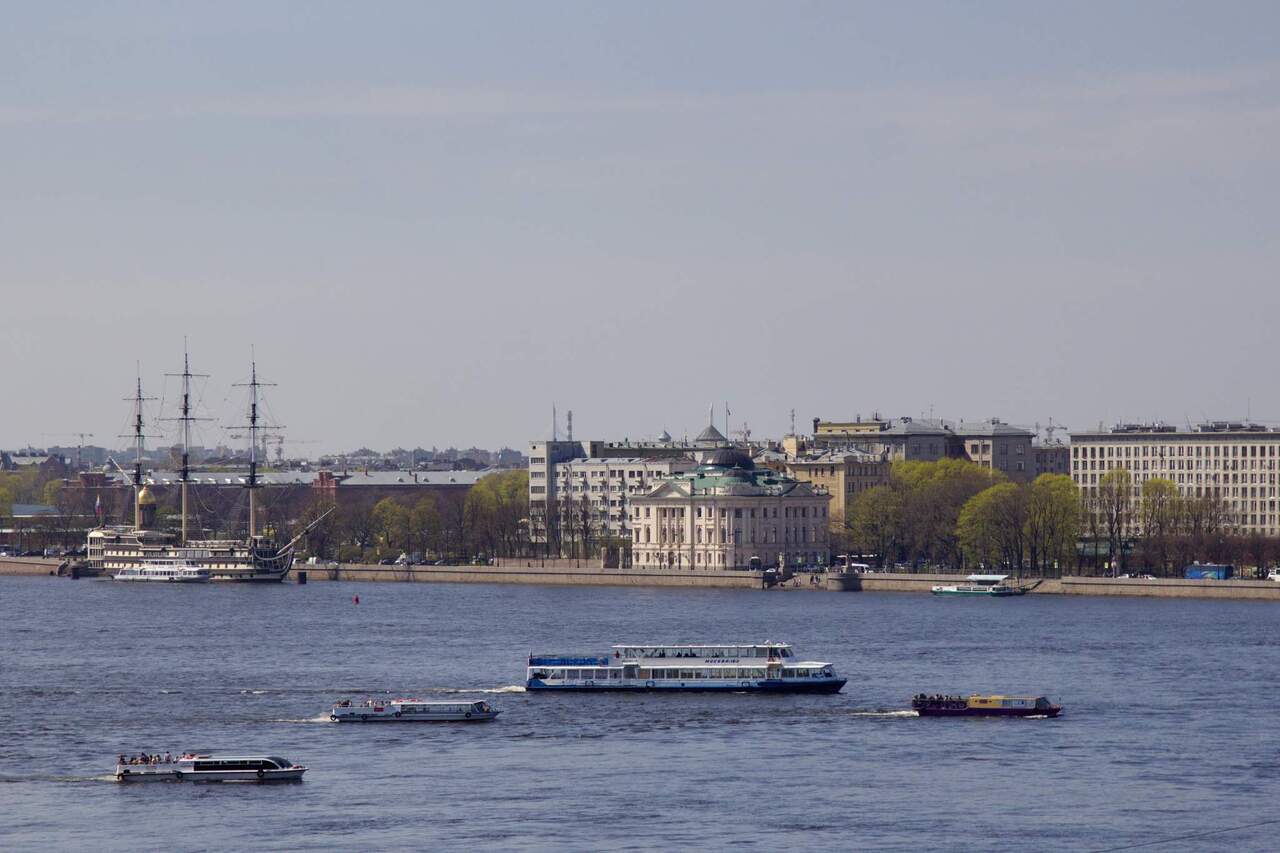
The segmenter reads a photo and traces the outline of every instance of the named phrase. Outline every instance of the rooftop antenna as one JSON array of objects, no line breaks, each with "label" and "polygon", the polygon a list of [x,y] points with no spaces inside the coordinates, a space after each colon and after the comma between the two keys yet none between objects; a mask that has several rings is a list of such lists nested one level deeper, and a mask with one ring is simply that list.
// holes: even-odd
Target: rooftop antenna
[{"label": "rooftop antenna", "polygon": [[558,417],[555,404],[553,402],[552,409],[553,420],[552,437],[552,441],[554,442],[558,441]]},{"label": "rooftop antenna", "polygon": [[[156,398],[143,396],[140,375],[140,362],[136,366],[137,381],[135,395],[131,398],[123,398],[134,402],[133,415],[133,422],[134,428],[132,434],[135,446],[135,459],[133,477],[134,503],[134,517],[135,529],[142,530],[142,524],[140,500],[144,445],[144,439],[150,436],[144,435],[144,402],[153,400]],[[118,437],[129,437],[127,433]]]},{"label": "rooftop antenna", "polygon": [[725,433],[727,439],[731,432],[730,425],[730,410],[729,405],[726,401],[725,406],[725,418],[726,426]]},{"label": "rooftop antenna", "polygon": [[568,410],[567,415],[567,438],[571,443],[573,440],[573,414],[572,410]]},{"label": "rooftop antenna", "polygon": [[796,434],[795,417],[796,413],[793,407],[790,411],[790,434],[794,437]]},{"label": "rooftop antenna", "polygon": [[196,420],[208,420],[208,418],[196,418],[191,415],[190,380],[194,377],[208,378],[206,374],[191,374],[189,368],[189,357],[186,338],[184,336],[184,368],[182,374],[165,374],[169,376],[178,376],[182,377],[181,415],[177,418],[167,418],[163,420],[175,420],[181,422],[181,432],[182,448],[180,482],[181,494],[181,540],[184,545],[188,543],[188,522],[189,518],[188,485],[190,479],[189,454],[191,435],[191,423]]}]

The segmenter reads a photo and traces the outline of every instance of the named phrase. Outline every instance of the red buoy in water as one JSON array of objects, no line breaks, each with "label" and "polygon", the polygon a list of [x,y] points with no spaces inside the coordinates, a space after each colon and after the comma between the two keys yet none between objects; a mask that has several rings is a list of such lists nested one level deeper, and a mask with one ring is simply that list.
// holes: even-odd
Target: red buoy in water
[{"label": "red buoy in water", "polygon": [[353,597],[353,603],[357,605],[361,602],[360,601],[358,594],[354,596]]}]

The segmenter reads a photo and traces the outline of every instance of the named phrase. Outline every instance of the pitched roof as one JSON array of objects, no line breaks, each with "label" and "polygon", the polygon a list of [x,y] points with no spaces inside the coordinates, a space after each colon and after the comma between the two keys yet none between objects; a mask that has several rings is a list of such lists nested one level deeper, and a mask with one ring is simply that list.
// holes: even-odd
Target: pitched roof
[{"label": "pitched roof", "polygon": [[711,423],[696,437],[695,441],[700,442],[723,442],[727,440],[723,434]]}]

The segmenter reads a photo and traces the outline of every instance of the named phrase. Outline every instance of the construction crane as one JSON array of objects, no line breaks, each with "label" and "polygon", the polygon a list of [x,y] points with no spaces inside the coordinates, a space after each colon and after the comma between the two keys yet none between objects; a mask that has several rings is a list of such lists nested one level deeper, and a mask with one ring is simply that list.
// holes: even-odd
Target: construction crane
[{"label": "construction crane", "polygon": [[1055,424],[1052,418],[1049,418],[1048,424],[1042,427],[1040,423],[1036,422],[1035,427],[1037,434],[1043,431],[1046,440],[1046,444],[1054,444],[1054,433],[1058,431],[1065,431],[1070,428],[1060,424]]},{"label": "construction crane", "polygon": [[93,433],[71,431],[73,432],[55,433],[43,433],[45,437],[78,437],[76,463],[77,470],[83,470],[82,459],[82,451],[86,438],[93,437]]}]

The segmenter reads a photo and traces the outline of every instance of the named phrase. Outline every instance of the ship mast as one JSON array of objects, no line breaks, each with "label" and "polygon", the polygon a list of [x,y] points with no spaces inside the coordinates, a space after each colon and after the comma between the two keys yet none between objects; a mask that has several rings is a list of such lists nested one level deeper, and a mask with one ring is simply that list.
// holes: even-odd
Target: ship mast
[{"label": "ship mast", "polygon": [[133,402],[133,436],[135,448],[135,458],[133,476],[134,525],[137,530],[142,530],[142,524],[140,498],[142,486],[143,457],[145,436],[144,431],[144,416],[143,407],[144,401],[155,400],[143,396],[139,365],[137,373],[136,388],[135,395],[131,398],[123,398]]},{"label": "ship mast", "polygon": [[248,534],[251,541],[256,535],[256,513],[257,507],[255,493],[259,486],[257,475],[257,445],[259,425],[258,398],[258,389],[275,384],[259,382],[256,377],[256,358],[251,361],[251,382],[241,383],[239,387],[249,387],[250,393],[248,434],[249,444],[249,471],[246,486],[248,493]]},{"label": "ship mast", "polygon": [[166,374],[170,376],[178,376],[182,377],[181,416],[173,420],[181,421],[182,448],[180,482],[181,494],[181,541],[184,546],[188,543],[189,523],[188,484],[190,478],[189,455],[191,436],[191,422],[204,419],[192,417],[192,409],[190,395],[190,380],[194,377],[208,377],[203,374],[191,374],[189,368],[189,356],[184,339],[184,369],[182,374]]}]

